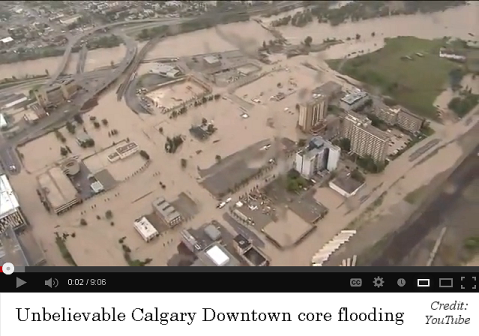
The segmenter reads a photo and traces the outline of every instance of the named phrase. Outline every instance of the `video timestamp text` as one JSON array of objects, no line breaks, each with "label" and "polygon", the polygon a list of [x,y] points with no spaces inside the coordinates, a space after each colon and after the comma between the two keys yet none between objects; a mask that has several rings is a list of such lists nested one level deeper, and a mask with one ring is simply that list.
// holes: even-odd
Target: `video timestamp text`
[{"label": "video timestamp text", "polygon": [[67,282],[68,286],[105,286],[107,283],[106,279],[96,278],[78,278],[74,279],[68,279]]}]

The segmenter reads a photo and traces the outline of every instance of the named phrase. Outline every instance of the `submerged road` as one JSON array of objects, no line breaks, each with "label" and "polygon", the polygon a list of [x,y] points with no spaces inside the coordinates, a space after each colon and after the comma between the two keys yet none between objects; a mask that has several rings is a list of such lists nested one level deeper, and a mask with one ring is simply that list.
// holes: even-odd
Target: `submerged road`
[{"label": "submerged road", "polygon": [[0,138],[0,159],[2,166],[12,174],[16,174],[20,173],[21,165],[15,151],[16,146],[36,137],[40,135],[47,129],[53,125],[70,119],[79,112],[82,106],[88,101],[97,95],[117,80],[126,70],[134,59],[137,52],[137,45],[135,41],[121,32],[115,32],[114,34],[121,38],[126,46],[127,50],[125,57],[115,70],[109,72],[107,76],[96,86],[86,93],[78,97],[71,102],[71,108],[62,113],[61,112],[52,114],[46,118],[42,119],[39,123],[23,130],[19,132],[13,137],[9,139],[4,139]]},{"label": "submerged road", "polygon": [[[136,41],[121,32],[113,33],[122,38],[127,48],[127,53],[123,60],[101,83],[86,94],[74,99],[71,103],[71,109],[67,110],[63,113],[54,114],[42,120],[37,124],[21,131],[13,137],[9,139],[4,139],[0,137],[0,164],[7,169],[13,174],[19,174],[21,166],[15,151],[16,146],[36,137],[53,125],[57,123],[67,121],[79,112],[80,108],[88,101],[97,95],[116,81],[128,68],[135,59],[137,52],[137,46]],[[89,37],[101,30],[119,26],[145,22],[161,22],[165,24],[177,24],[185,21],[199,19],[197,17],[189,19],[184,18],[162,19],[148,19],[117,22],[97,27],[78,35],[72,36],[68,34],[68,43],[60,64],[53,75],[47,80],[46,85],[51,85],[59,78],[64,71],[68,63],[74,46],[84,38]],[[288,6],[298,6],[297,2],[289,1],[283,1],[276,4],[258,8],[252,8],[247,11],[250,15],[257,15],[275,9],[279,9]],[[140,63],[146,55],[149,48],[143,48],[142,53],[135,63]],[[210,18],[213,20],[218,18],[218,13],[206,14],[201,18]],[[120,89],[122,97],[124,91],[128,85],[126,84]],[[125,82],[128,83],[133,73],[132,71]],[[231,11],[225,14],[232,15]],[[150,45],[154,45],[153,41]]]},{"label": "submerged road", "polygon": [[172,23],[176,23],[186,20],[182,18],[176,18],[174,19],[144,19],[140,20],[124,21],[112,23],[96,27],[81,34],[75,35],[69,39],[68,43],[66,47],[60,64],[56,70],[54,74],[53,73],[45,85],[52,85],[59,77],[64,71],[67,65],[71,55],[74,46],[84,38],[88,38],[97,32],[104,29],[109,29],[114,27],[123,25],[139,23],[144,22],[163,22],[166,24]]},{"label": "submerged road", "polygon": [[[422,212],[419,216],[413,215],[399,231],[395,235],[391,237],[382,250],[378,251],[378,256],[371,264],[371,266],[397,266],[407,257],[412,249],[416,246],[428,235],[430,231],[440,226],[445,214],[455,207],[462,200],[459,196],[468,185],[474,180],[479,178],[479,145],[475,150],[461,163],[443,185],[439,195],[431,202],[420,209],[416,213]],[[452,193],[449,187],[445,192],[446,186],[454,185],[454,190]]]}]

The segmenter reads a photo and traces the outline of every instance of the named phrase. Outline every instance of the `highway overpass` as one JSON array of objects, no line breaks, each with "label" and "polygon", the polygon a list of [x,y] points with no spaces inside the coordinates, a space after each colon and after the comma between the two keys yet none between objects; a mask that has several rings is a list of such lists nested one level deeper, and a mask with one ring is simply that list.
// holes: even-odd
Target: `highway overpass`
[{"label": "highway overpass", "polygon": [[[153,22],[151,23],[161,23],[167,25],[172,24],[176,24],[187,21],[202,18],[210,18],[213,20],[218,18],[218,13],[211,14],[206,14],[201,17],[185,18],[177,18],[145,19],[126,21],[112,23],[96,27],[83,33],[70,38],[59,66],[47,82],[46,84],[50,85],[54,83],[64,71],[67,65],[74,46],[83,38],[92,36],[95,33],[101,30],[124,25]],[[257,8],[250,8],[247,12],[251,15],[258,15],[265,12],[276,9],[281,9],[290,6],[299,7],[303,6],[301,2],[289,1],[283,1],[273,5],[268,5]],[[232,15],[231,11],[224,14]]]}]

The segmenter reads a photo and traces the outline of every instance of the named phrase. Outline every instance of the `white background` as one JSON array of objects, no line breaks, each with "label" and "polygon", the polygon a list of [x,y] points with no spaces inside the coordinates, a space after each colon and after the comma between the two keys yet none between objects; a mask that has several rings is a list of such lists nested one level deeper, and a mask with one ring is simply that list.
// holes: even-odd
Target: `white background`
[{"label": "white background", "polygon": [[[150,336],[167,334],[180,336],[185,335],[213,336],[218,335],[239,336],[260,336],[328,335],[375,335],[387,333],[388,336],[403,335],[409,331],[411,336],[440,332],[442,336],[447,332],[459,332],[468,331],[476,334],[479,326],[479,295],[471,293],[456,294],[442,293],[373,294],[369,293],[306,293],[302,294],[282,293],[262,293],[258,294],[242,293],[153,293],[148,294],[116,293],[91,293],[71,294],[55,293],[49,294],[12,293],[0,295],[0,335],[23,335],[74,336],[97,335],[134,336],[146,333]],[[88,312],[99,311],[101,307],[109,308],[114,307],[126,314],[126,320],[121,322],[22,322],[18,320],[16,307],[39,311],[45,306],[49,312],[60,311],[60,307],[69,307],[78,312]],[[248,311],[276,312],[283,311],[291,313],[294,322],[202,322],[202,308],[213,308],[217,311],[232,312]],[[349,312],[371,312],[373,307],[381,307],[383,311],[404,312],[404,325],[397,325],[393,322],[338,322],[338,312],[340,307],[348,307]],[[184,322],[171,322],[167,325],[163,325],[158,322],[136,322],[131,319],[131,310],[142,307],[152,312],[155,306],[161,311],[174,312],[197,312],[194,322],[190,326]],[[441,317],[447,315],[460,316],[471,319],[470,325],[426,325],[426,315]],[[297,315],[301,312],[330,312],[333,319],[329,322],[298,322]],[[455,300],[467,303],[466,310],[432,311],[431,304],[435,301],[452,304]]]}]

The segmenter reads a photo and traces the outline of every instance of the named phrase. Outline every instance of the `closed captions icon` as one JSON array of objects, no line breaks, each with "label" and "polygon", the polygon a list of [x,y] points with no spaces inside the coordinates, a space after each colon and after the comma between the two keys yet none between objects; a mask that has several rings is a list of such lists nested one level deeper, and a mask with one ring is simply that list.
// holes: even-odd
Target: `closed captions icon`
[{"label": "closed captions icon", "polygon": [[361,287],[362,285],[362,279],[358,278],[351,278],[350,281],[350,287]]}]

